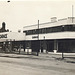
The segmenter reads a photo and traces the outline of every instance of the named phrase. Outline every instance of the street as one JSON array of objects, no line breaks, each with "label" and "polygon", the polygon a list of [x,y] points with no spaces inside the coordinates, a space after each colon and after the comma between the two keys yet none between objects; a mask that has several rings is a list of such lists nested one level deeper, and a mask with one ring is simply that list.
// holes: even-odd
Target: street
[{"label": "street", "polygon": [[29,55],[24,55],[12,54],[8,54],[0,53],[0,75],[75,75],[75,63],[71,63],[70,61],[75,62],[75,59],[70,58],[66,58],[63,60],[60,59],[60,55],[41,54],[39,56]]}]

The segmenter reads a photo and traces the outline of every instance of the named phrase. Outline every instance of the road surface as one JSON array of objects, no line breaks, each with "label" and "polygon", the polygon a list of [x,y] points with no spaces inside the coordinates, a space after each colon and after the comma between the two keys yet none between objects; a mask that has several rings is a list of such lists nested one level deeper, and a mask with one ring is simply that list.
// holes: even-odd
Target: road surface
[{"label": "road surface", "polygon": [[[0,75],[75,75],[75,63],[66,62],[67,59],[61,60],[56,59],[56,56],[58,59],[58,56],[57,55],[43,54],[38,55],[40,56],[28,55],[23,55],[9,54],[0,54]],[[73,62],[75,62],[75,59],[73,59]]]}]

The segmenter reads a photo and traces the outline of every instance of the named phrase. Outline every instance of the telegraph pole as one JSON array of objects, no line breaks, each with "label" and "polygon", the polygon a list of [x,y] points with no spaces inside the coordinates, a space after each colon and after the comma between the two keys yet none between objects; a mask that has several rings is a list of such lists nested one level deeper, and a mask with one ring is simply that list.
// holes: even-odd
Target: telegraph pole
[{"label": "telegraph pole", "polygon": [[73,24],[73,19],[74,13],[73,15],[74,9],[73,10],[74,6],[72,5],[72,22]]},{"label": "telegraph pole", "polygon": [[39,19],[38,21],[38,42],[39,40]]},{"label": "telegraph pole", "polygon": [[[39,20],[38,21],[38,43],[37,43],[39,47]],[[39,54],[39,48],[38,47],[37,53],[37,57]]]}]

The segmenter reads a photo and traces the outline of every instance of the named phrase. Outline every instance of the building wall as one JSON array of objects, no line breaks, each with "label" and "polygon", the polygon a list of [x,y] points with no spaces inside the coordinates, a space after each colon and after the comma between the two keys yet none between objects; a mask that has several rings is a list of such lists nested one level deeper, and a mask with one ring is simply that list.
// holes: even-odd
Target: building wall
[{"label": "building wall", "polygon": [[[39,34],[39,40],[50,39],[75,39],[75,32],[69,32],[65,31],[67,32],[63,32],[51,33],[43,34]],[[36,35],[28,35],[26,36],[26,40],[38,40],[38,36],[37,38],[38,34],[34,34]],[[34,37],[34,38],[33,39],[33,37]]]},{"label": "building wall", "polygon": [[[27,40],[29,42],[30,40],[31,48],[36,51],[36,49],[37,47],[43,49],[41,50],[46,49],[48,51],[52,51],[56,50],[60,52],[62,52],[62,50],[65,52],[75,52],[74,50],[75,48],[74,44],[75,44],[72,40],[71,42],[72,39],[75,39],[75,29],[74,31],[75,27],[75,18],[73,17],[69,17],[67,18],[61,19],[57,21],[52,22],[48,22],[39,24],[39,30],[38,28],[38,24],[29,26],[25,26],[23,29],[24,33],[26,30],[26,32],[30,31],[31,33],[31,29],[33,32],[33,30],[37,33],[33,33],[35,32],[26,35],[26,42]],[[56,31],[55,29],[50,32],[47,33],[46,31],[43,33],[39,33],[37,32],[41,30],[40,29],[50,28],[53,27],[58,27],[56,26],[61,26],[61,30],[60,28],[57,28],[61,31]],[[40,44],[40,45],[37,46],[37,42],[41,43]],[[38,37],[38,33],[39,35],[39,40]],[[69,40],[66,39],[70,39],[71,40]],[[35,45],[36,48],[34,48]],[[65,40],[66,40],[67,40],[66,42]],[[69,48],[68,46],[69,44]],[[64,42],[63,41],[64,39]],[[71,45],[72,44],[74,45]]]},{"label": "building wall", "polygon": [[4,33],[0,33],[0,42],[7,41],[5,40],[11,41],[9,40],[14,41],[12,40],[18,41],[25,40],[25,33],[12,32],[2,32]]},{"label": "building wall", "polygon": [[[69,18],[59,19],[58,21],[43,23],[39,24],[39,33],[38,32],[38,23],[37,25],[25,26],[23,29],[23,31],[27,31],[26,32],[26,33],[30,33],[31,34],[26,34],[26,40],[38,40],[38,34],[39,34],[39,38],[40,40],[47,39],[63,39],[70,38],[75,39],[75,35],[74,37],[75,33],[75,18],[73,17],[67,17]],[[52,27],[56,27],[57,28],[48,29]],[[40,30],[45,32],[41,33],[40,33]],[[49,31],[48,33],[48,30],[53,30],[51,32]],[[31,32],[35,32],[36,33],[31,33]],[[60,26],[62,27],[59,27]],[[45,29],[42,29],[43,28]],[[63,28],[64,28],[64,29],[63,30]],[[37,29],[37,30],[36,31],[36,29]],[[58,32],[58,30],[59,30],[59,31]],[[24,33],[25,33],[25,32],[24,32]]]}]

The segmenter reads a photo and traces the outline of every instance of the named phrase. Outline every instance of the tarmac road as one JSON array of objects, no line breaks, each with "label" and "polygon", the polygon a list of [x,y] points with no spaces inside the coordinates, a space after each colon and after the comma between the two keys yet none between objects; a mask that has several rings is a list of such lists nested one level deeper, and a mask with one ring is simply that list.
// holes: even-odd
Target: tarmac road
[{"label": "tarmac road", "polygon": [[[0,75],[75,75],[75,63],[67,63],[65,60],[67,59],[63,60],[58,60],[53,57],[57,57],[57,55],[52,55],[44,54],[40,54],[40,56],[27,55],[23,55],[9,54],[0,54]],[[75,59],[73,60],[74,62],[75,60]]]}]

